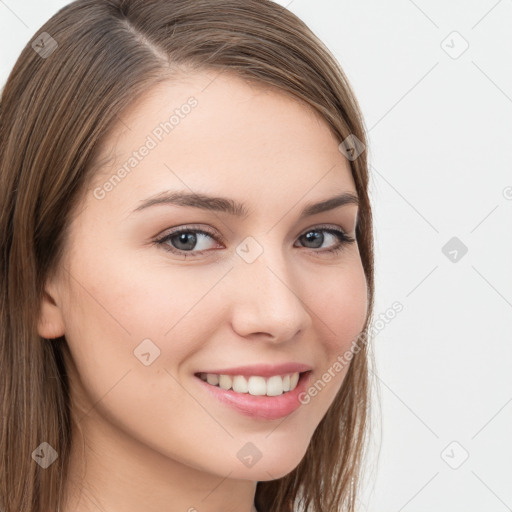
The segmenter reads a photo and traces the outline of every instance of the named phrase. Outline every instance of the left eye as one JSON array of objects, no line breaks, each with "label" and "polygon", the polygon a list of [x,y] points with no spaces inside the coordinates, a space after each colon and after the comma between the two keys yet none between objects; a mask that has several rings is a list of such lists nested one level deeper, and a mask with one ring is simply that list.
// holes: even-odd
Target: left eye
[{"label": "left eye", "polygon": [[[202,255],[208,248],[207,238],[216,242],[218,237],[214,233],[201,229],[197,229],[190,227],[186,227],[175,230],[154,242],[163,246],[165,250],[185,257]],[[305,247],[309,249],[316,249],[321,248],[325,241],[333,238],[335,242],[333,246],[316,252],[323,253],[335,253],[340,251],[347,245],[355,242],[354,238],[349,236],[343,231],[339,229],[330,227],[320,227],[309,229],[298,238],[307,244],[313,244],[313,247]]]}]

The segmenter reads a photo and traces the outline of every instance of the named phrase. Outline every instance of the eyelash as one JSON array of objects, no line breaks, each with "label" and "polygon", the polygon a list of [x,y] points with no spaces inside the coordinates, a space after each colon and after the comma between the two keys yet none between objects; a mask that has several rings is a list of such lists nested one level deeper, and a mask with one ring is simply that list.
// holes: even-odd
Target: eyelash
[{"label": "eyelash", "polygon": [[[200,256],[209,250],[197,251],[185,251],[177,249],[166,243],[173,237],[183,233],[187,233],[202,234],[207,236],[218,242],[219,240],[223,243],[223,239],[214,233],[204,229],[197,229],[192,226],[177,229],[154,241],[158,246],[163,246],[163,249],[174,254],[184,256],[184,258]],[[331,254],[335,255],[342,251],[346,246],[355,242],[354,238],[347,235],[344,231],[330,227],[319,226],[309,229],[302,233],[299,238],[313,231],[326,232],[335,236],[338,238],[338,243],[330,249],[318,250],[311,248],[307,248],[315,252],[319,252],[323,254]]]}]

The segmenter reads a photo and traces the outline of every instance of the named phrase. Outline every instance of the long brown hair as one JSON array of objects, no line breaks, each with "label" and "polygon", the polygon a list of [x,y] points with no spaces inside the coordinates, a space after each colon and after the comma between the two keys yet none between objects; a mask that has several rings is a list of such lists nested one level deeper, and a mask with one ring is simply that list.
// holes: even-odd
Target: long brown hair
[{"label": "long brown hair", "polygon": [[[55,510],[62,501],[72,438],[68,383],[64,353],[65,337],[50,341],[37,335],[37,320],[45,282],[61,261],[71,216],[94,172],[94,161],[101,143],[126,107],[159,81],[172,79],[176,66],[234,72],[243,78],[281,89],[319,112],[341,143],[352,134],[366,146],[362,115],[348,81],[335,58],[302,21],[286,9],[268,0],[77,0],[62,9],[44,24],[22,51],[2,91],[0,107],[0,287],[0,509],[4,512],[47,512]],[[370,388],[367,334],[373,311],[373,239],[371,209],[368,194],[367,154],[365,150],[350,163],[360,203],[356,235],[368,286],[368,314],[359,344],[339,393],[316,429],[303,459],[293,471],[278,480],[257,483],[256,506],[263,512],[286,512],[299,507],[314,512],[354,511],[368,429]],[[59,453],[56,461],[44,470],[33,460],[32,452],[45,441]]]}]

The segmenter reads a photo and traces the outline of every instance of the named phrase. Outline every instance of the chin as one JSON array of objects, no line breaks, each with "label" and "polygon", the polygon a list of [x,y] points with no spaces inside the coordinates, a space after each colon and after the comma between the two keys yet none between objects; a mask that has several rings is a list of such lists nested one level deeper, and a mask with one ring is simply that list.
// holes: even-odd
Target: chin
[{"label": "chin", "polygon": [[238,465],[236,470],[232,472],[232,477],[246,480],[248,479],[256,481],[266,481],[275,480],[283,477],[290,473],[299,465],[305,454],[307,449],[307,445],[299,450],[297,445],[290,446],[282,445],[270,451],[266,455],[262,453],[261,457],[249,467],[245,468]]}]

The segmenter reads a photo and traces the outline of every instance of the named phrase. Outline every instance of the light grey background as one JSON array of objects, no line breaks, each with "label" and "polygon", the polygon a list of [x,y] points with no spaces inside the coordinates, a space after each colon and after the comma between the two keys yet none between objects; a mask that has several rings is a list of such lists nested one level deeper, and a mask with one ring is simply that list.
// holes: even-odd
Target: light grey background
[{"label": "light grey background", "polygon": [[[379,330],[375,339],[376,377],[383,411],[375,411],[382,433],[374,429],[365,490],[359,509],[371,512],[402,512],[425,511],[448,512],[500,512],[512,509],[512,344],[512,169],[512,1],[414,1],[410,0],[341,2],[333,0],[284,0],[279,2],[301,17],[334,53],[351,81],[362,108],[368,131],[375,221],[377,289],[375,319],[398,300],[404,309]],[[2,86],[22,47],[38,33],[39,26],[68,1],[0,0],[0,78]],[[457,246],[441,250],[455,236],[469,249],[464,256]]]}]

